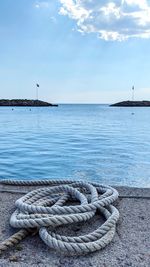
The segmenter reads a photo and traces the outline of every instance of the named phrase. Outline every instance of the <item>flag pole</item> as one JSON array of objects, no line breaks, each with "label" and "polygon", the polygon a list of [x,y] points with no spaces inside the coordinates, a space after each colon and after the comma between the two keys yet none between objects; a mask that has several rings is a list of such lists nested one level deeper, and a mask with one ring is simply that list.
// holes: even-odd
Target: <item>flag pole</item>
[{"label": "flag pole", "polygon": [[39,97],[38,94],[39,84],[36,84],[36,97],[37,101]]},{"label": "flag pole", "polygon": [[135,89],[133,85],[132,87],[132,101],[134,101],[134,89]]},{"label": "flag pole", "polygon": [[36,92],[37,91],[36,93],[37,95],[37,99],[38,101],[38,86],[35,88],[37,88]]}]

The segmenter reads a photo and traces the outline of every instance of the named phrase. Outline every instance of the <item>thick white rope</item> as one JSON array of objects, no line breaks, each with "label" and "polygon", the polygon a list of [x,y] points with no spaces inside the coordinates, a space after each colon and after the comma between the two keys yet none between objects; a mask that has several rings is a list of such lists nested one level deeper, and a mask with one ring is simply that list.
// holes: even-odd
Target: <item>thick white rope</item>
[{"label": "thick white rope", "polygon": [[[114,236],[117,222],[119,217],[119,212],[112,204],[118,197],[118,192],[110,186],[105,186],[98,184],[79,181],[61,180],[51,180],[29,181],[5,180],[1,180],[0,184],[23,185],[47,185],[47,187],[37,189],[28,193],[16,201],[16,210],[12,215],[10,219],[10,223],[12,227],[29,229],[34,228],[38,228],[41,239],[51,248],[69,253],[73,253],[80,254],[87,253],[102,249],[108,244],[109,244]],[[106,220],[99,228],[90,233],[85,235],[72,237],[55,234],[53,229],[61,225],[66,225],[75,223],[88,221],[90,219],[94,216],[96,212],[103,215]],[[65,202],[77,202],[76,205],[67,206]]]}]

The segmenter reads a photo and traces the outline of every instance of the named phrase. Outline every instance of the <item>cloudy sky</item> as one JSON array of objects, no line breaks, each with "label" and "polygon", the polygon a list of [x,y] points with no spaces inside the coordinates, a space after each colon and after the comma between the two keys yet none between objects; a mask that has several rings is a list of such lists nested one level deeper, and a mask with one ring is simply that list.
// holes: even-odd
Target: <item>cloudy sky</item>
[{"label": "cloudy sky", "polygon": [[131,99],[131,91],[132,85],[135,85],[135,98],[139,100],[150,99],[150,1],[145,0],[50,0],[0,0],[0,98],[35,98],[35,87],[36,83],[40,84],[39,94],[41,99],[53,102],[62,103],[109,103],[127,99]]}]

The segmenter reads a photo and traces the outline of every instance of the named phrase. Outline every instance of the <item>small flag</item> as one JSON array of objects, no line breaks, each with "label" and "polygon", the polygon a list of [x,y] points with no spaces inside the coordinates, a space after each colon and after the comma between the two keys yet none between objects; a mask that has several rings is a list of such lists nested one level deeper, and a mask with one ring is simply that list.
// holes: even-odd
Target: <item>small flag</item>
[{"label": "small flag", "polygon": [[36,84],[37,87],[40,87],[39,84]]}]

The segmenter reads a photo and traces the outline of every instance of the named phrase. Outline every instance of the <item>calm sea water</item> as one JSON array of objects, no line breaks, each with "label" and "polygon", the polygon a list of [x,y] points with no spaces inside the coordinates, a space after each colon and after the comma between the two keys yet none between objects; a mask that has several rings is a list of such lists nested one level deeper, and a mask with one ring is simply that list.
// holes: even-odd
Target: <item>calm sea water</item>
[{"label": "calm sea water", "polygon": [[33,179],[56,178],[66,178],[83,179],[89,181],[96,181],[107,184],[116,185],[122,185],[146,187],[150,187],[150,108],[113,108],[106,105],[59,105],[59,107],[47,108],[37,108],[15,107],[13,111],[11,107],[0,107],[0,179],[14,178],[17,179]]}]

